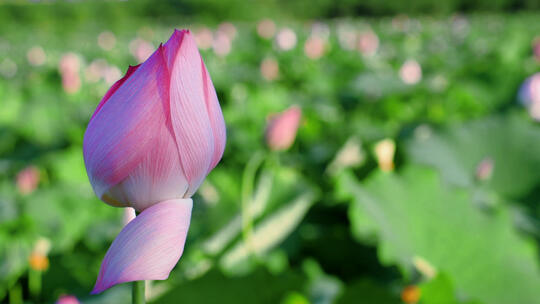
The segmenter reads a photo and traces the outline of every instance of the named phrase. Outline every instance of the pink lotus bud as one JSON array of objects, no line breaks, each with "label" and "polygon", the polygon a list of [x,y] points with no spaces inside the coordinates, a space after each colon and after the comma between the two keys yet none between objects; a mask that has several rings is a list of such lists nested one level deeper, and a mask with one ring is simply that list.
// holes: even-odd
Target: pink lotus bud
[{"label": "pink lotus bud", "polygon": [[358,39],[358,50],[365,56],[371,56],[375,55],[379,46],[379,38],[373,31],[369,30],[359,34]]},{"label": "pink lotus bud", "polygon": [[131,207],[141,212],[124,227],[109,249],[103,261],[93,293],[98,293],[118,283],[142,280],[165,280],[182,254],[191,216],[192,202],[191,197],[207,175],[221,159],[225,145],[225,124],[213,84],[190,32],[176,30],[166,44],[161,46],[142,64],[128,69],[125,76],[114,84],[104,96],[90,120],[84,137],[83,150],[85,163],[90,181],[97,196],[112,206]]},{"label": "pink lotus bud", "polygon": [[307,40],[304,46],[304,51],[307,57],[311,59],[318,59],[322,56],[324,55],[325,49],[325,41],[321,38],[317,36],[313,35]]},{"label": "pink lotus bud", "polygon": [[72,295],[61,295],[56,302],[56,304],[80,304],[80,303],[76,297]]},{"label": "pink lotus bud", "polygon": [[417,83],[421,80],[422,76],[422,71],[421,67],[417,61],[413,60],[407,60],[401,67],[399,71],[399,74],[402,80],[405,84],[412,85]]},{"label": "pink lotus bud", "polygon": [[278,78],[279,74],[279,65],[277,61],[275,59],[271,58],[267,58],[262,61],[262,62],[260,66],[260,70],[261,74],[265,80],[270,81],[272,81]]},{"label": "pink lotus bud", "polygon": [[491,178],[494,170],[494,162],[492,158],[488,157],[486,157],[477,165],[476,172],[476,178],[481,181],[483,181],[487,180]]},{"label": "pink lotus bud", "polygon": [[278,33],[276,37],[276,41],[277,45],[280,50],[287,51],[292,49],[296,46],[297,42],[297,38],[296,34],[292,29],[288,28],[284,28]]},{"label": "pink lotus bud", "polygon": [[34,191],[37,187],[39,183],[40,178],[40,174],[38,169],[34,166],[30,166],[22,170],[18,173],[16,177],[16,181],[17,187],[20,193],[24,194],[28,194]]},{"label": "pink lotus bud", "polygon": [[301,115],[301,109],[297,106],[293,106],[281,113],[272,116],[268,124],[266,131],[266,141],[270,149],[278,151],[288,149],[293,143],[300,123]]},{"label": "pink lotus bud", "polygon": [[257,32],[262,38],[269,39],[273,38],[274,35],[276,31],[276,26],[274,22],[270,19],[265,19],[261,21],[260,21],[257,26]]},{"label": "pink lotus bud", "polygon": [[176,31],[167,43],[159,48],[141,65],[129,68],[125,76],[113,85],[99,104],[88,125],[84,139],[84,158],[90,181],[98,197],[114,206],[129,206],[141,211],[155,203],[169,199],[188,198],[192,196],[208,173],[212,170],[221,158],[225,144],[225,125],[217,97],[210,77],[189,31]]}]

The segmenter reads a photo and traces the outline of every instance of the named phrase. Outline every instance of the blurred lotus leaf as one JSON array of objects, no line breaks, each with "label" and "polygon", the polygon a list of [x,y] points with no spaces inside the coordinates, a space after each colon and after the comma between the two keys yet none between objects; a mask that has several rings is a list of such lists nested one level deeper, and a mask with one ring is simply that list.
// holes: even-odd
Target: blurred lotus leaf
[{"label": "blurred lotus leaf", "polygon": [[437,173],[428,169],[411,166],[404,168],[400,174],[381,172],[374,172],[364,183],[360,183],[350,172],[346,172],[339,177],[338,186],[342,195],[352,200],[349,212],[353,233],[362,240],[366,229],[372,236],[376,233],[380,259],[384,264],[398,264],[409,278],[413,273],[413,261],[420,257],[439,271],[444,272],[448,275],[457,292],[466,298],[494,304],[521,303],[540,303],[540,275],[536,249],[531,241],[517,234],[512,225],[506,206],[500,206],[490,214],[484,213],[473,204],[468,193],[459,189],[447,188],[443,185]]}]

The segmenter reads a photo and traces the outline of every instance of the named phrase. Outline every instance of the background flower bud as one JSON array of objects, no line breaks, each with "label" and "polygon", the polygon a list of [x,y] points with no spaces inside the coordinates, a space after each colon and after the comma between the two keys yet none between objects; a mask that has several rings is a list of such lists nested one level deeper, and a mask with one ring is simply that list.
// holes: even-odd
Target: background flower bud
[{"label": "background flower bud", "polygon": [[272,116],[267,126],[266,133],[266,141],[271,150],[286,150],[293,144],[300,123],[301,115],[301,109],[297,106],[292,106],[284,112]]}]

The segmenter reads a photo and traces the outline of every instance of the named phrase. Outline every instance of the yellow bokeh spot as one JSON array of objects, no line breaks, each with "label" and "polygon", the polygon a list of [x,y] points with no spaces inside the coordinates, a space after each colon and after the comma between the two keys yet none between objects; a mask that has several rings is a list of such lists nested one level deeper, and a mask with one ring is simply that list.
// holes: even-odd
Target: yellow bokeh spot
[{"label": "yellow bokeh spot", "polygon": [[395,142],[391,139],[386,139],[376,143],[374,150],[377,160],[379,168],[383,171],[392,171],[394,168],[394,157],[396,149]]},{"label": "yellow bokeh spot", "polygon": [[31,268],[35,270],[42,271],[44,271],[48,269],[49,265],[49,260],[47,256],[35,253],[32,253],[29,258],[29,263]]},{"label": "yellow bokeh spot", "polygon": [[402,290],[401,297],[401,298],[404,303],[411,304],[417,303],[420,298],[420,290],[417,286],[411,285],[406,287]]}]

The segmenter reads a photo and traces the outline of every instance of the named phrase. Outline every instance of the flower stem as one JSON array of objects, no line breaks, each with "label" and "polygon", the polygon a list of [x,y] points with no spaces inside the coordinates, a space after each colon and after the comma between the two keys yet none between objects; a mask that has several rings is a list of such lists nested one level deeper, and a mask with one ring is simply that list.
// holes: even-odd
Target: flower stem
[{"label": "flower stem", "polygon": [[32,297],[37,301],[40,295],[41,291],[42,280],[41,279],[41,271],[33,269],[29,269],[28,285],[29,291]]},{"label": "flower stem", "polygon": [[9,303],[12,304],[23,304],[23,302],[22,289],[20,284],[16,284],[16,285],[9,289]]},{"label": "flower stem", "polygon": [[134,281],[132,284],[132,303],[135,304],[144,304],[145,302],[145,281]]},{"label": "flower stem", "polygon": [[[132,284],[132,303],[135,304],[145,304],[145,283],[147,283],[144,280],[140,281],[134,281]],[[138,216],[140,212],[136,211],[135,212],[136,216]]]},{"label": "flower stem", "polygon": [[257,170],[264,160],[264,153],[260,152],[256,152],[248,162],[244,170],[242,180],[241,214],[242,218],[242,236],[249,253],[253,254],[255,249],[253,245],[252,236],[252,212],[250,204],[252,200],[253,192],[253,188]]}]

